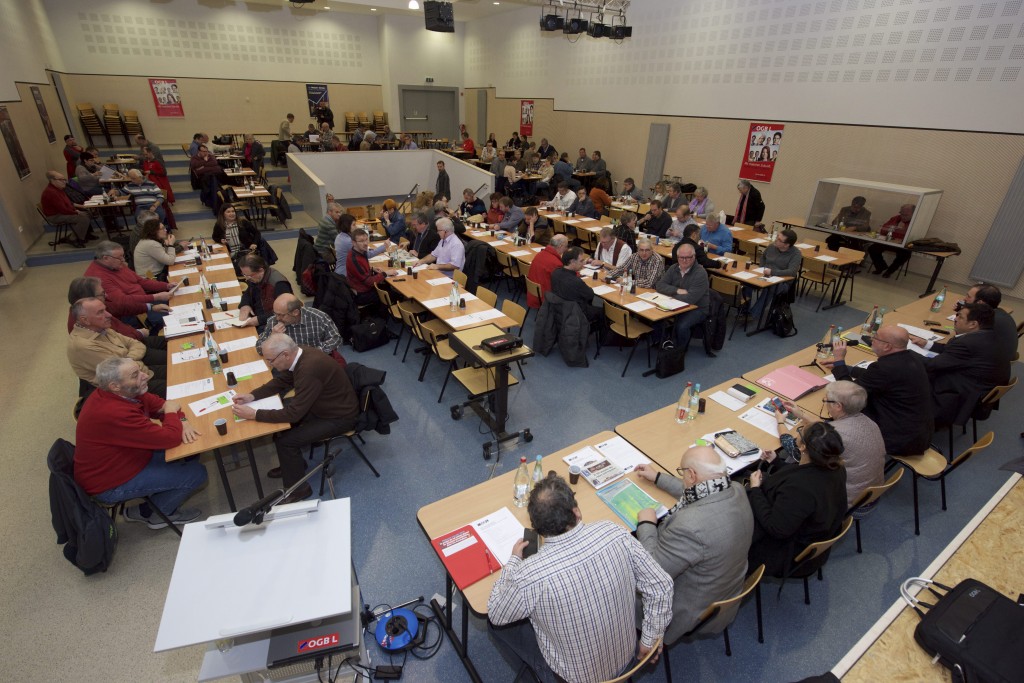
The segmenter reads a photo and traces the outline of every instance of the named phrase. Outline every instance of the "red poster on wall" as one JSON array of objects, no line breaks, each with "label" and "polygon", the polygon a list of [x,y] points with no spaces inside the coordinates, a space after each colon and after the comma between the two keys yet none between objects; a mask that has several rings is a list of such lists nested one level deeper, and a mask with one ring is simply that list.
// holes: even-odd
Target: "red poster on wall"
[{"label": "red poster on wall", "polygon": [[176,79],[148,79],[153,97],[156,110],[158,117],[183,117],[184,113]]},{"label": "red poster on wall", "polygon": [[761,182],[771,182],[772,177],[783,135],[784,126],[780,124],[751,123],[744,147],[743,159],[739,176],[742,179]]},{"label": "red poster on wall", "polygon": [[521,112],[520,135],[527,136],[533,136],[533,131],[534,105],[534,100],[521,100]]}]

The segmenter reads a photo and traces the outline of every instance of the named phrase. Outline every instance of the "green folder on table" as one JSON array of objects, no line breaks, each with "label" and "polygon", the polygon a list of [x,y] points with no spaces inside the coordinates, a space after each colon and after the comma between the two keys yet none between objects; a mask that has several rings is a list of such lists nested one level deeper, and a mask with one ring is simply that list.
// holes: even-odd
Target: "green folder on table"
[{"label": "green folder on table", "polygon": [[637,520],[639,511],[648,508],[654,508],[659,519],[667,513],[667,509],[629,479],[623,479],[597,491],[598,497],[602,499],[631,530],[635,531],[637,527]]}]

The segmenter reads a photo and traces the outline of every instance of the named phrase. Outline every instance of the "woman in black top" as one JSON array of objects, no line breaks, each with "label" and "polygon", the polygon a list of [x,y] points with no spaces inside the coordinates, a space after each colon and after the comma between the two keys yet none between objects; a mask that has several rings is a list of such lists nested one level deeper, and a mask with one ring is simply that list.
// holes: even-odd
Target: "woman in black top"
[{"label": "woman in black top", "polygon": [[[788,570],[794,557],[809,544],[831,538],[838,532],[846,512],[846,472],[841,457],[844,448],[841,437],[832,426],[820,421],[799,430],[800,461],[779,462],[783,459],[770,452],[763,457],[771,463],[766,472],[756,471],[751,475],[748,496],[755,522],[752,542],[748,555],[749,567],[764,563],[770,575],[781,576]],[[827,553],[817,560],[814,568],[823,565],[827,557]]]},{"label": "woman in black top", "polygon": [[259,230],[248,220],[243,217],[239,217],[235,208],[230,202],[225,202],[219,209],[212,237],[214,242],[223,244],[228,248],[233,262],[238,259],[240,253],[251,252],[255,253],[261,238]]}]

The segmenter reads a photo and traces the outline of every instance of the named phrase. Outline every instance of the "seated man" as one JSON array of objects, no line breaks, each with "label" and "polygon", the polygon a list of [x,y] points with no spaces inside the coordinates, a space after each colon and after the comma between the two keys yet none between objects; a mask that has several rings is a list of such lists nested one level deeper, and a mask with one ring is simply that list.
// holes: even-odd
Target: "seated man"
[{"label": "seated man", "polygon": [[607,175],[607,164],[603,159],[600,151],[596,150],[592,153],[592,160],[591,171],[595,173],[598,179],[606,175]]},{"label": "seated man", "polygon": [[[997,339],[997,353],[1010,358],[1017,352],[1018,344],[1016,323],[1010,314],[1000,308],[1002,297],[1001,292],[997,286],[987,283],[979,283],[968,290],[964,303],[985,303],[993,309],[994,317],[992,329]],[[931,348],[930,342],[925,348]]]},{"label": "seated man", "polygon": [[682,203],[677,207],[670,227],[667,231],[667,237],[680,239],[684,237],[684,233],[687,227],[691,225],[697,225],[699,231],[700,227],[693,219],[688,204]]},{"label": "seated man", "polygon": [[[883,277],[888,278],[900,269],[906,261],[910,259],[911,254],[909,250],[873,243],[867,250],[874,267],[874,274],[882,273]],[[906,235],[916,206],[908,203],[901,206],[898,214],[892,217],[883,224],[879,232],[879,235],[896,243],[902,243]],[[896,256],[891,265],[887,265],[883,255],[889,251],[895,252]]]},{"label": "seated man", "polygon": [[377,304],[379,298],[374,285],[381,282],[389,275],[398,274],[398,270],[380,269],[370,265],[368,252],[370,240],[367,231],[361,228],[357,228],[352,231],[352,248],[347,257],[347,268],[346,273],[349,285],[355,293],[355,300],[358,306],[367,306]]},{"label": "seated man", "polygon": [[[865,208],[866,198],[862,196],[857,196],[852,198],[850,205],[842,208],[832,221],[832,225],[838,229],[853,232],[868,233],[870,229],[871,212]],[[842,247],[857,247],[859,242],[841,235],[831,234],[826,240],[829,249],[835,251]]]},{"label": "seated man", "polygon": [[[551,289],[551,274],[562,267],[562,257],[568,247],[568,237],[564,234],[554,234],[548,244],[535,257],[531,263],[527,275],[527,279],[538,284],[542,295]],[[527,303],[530,308],[539,309],[543,302],[528,291],[527,296]]]},{"label": "seated man", "polygon": [[577,202],[574,211],[577,215],[593,219],[599,218],[595,205],[588,195],[585,187],[581,187],[577,192]]},{"label": "seated man", "polygon": [[707,273],[696,261],[696,253],[692,246],[685,244],[679,247],[677,254],[677,262],[669,268],[655,286],[658,292],[696,306],[696,309],[675,315],[673,319],[674,342],[677,347],[686,348],[690,340],[692,327],[703,322],[708,317],[710,297],[709,293],[710,287]]},{"label": "seated man", "polygon": [[155,183],[148,181],[138,169],[130,169],[127,173],[128,182],[123,184],[120,191],[133,197],[137,214],[143,211],[150,211],[156,213],[162,223],[166,221],[166,212],[163,206],[164,198],[162,191]]},{"label": "seated man", "polygon": [[695,223],[691,223],[684,228],[683,235],[683,239],[673,247],[672,254],[672,260],[675,261],[677,257],[679,248],[684,244],[688,244],[694,248],[696,255],[698,264],[706,269],[722,269],[724,264],[708,256],[700,240],[701,225]]},{"label": "seated man", "polygon": [[905,329],[895,325],[882,325],[872,338],[871,349],[879,359],[865,368],[847,366],[845,360],[847,345],[842,339],[833,345],[833,361],[821,361],[821,365],[832,370],[837,381],[851,379],[867,391],[868,401],[864,413],[878,425],[884,439],[887,455],[919,455],[928,448],[934,430],[931,387],[922,357],[908,350],[909,335]]},{"label": "seated man", "polygon": [[206,144],[209,139],[205,134],[200,132],[193,135],[193,137],[186,155],[190,158],[196,156],[201,145]]},{"label": "seated man", "polygon": [[625,273],[629,273],[634,279],[638,287],[653,288],[664,273],[664,259],[660,256],[655,254],[653,244],[648,237],[640,237],[637,241],[637,252],[624,262],[620,267],[612,269],[607,275],[608,278],[616,278]]},{"label": "seated man", "polygon": [[273,305],[274,314],[269,317],[263,331],[259,336],[256,343],[257,352],[263,355],[262,346],[273,332],[286,334],[298,343],[318,349],[329,355],[335,351],[341,341],[337,327],[329,315],[311,306],[306,308],[302,301],[291,293],[278,296]]},{"label": "seated man", "polygon": [[651,200],[649,212],[639,219],[638,226],[641,230],[653,236],[660,238],[666,237],[668,228],[671,226],[671,219],[668,213],[663,210],[660,200]]},{"label": "seated man", "polygon": [[579,303],[593,330],[595,324],[603,324],[604,316],[603,307],[593,306],[594,293],[592,289],[579,278],[579,271],[586,266],[588,259],[586,254],[578,247],[570,247],[563,253],[561,258],[563,267],[554,270],[551,274],[551,291],[566,301]]},{"label": "seated man", "polygon": [[463,201],[460,205],[459,210],[459,214],[465,217],[470,217],[486,213],[486,208],[482,200],[477,197],[472,189],[466,188],[463,192]]},{"label": "seated man", "polygon": [[215,156],[211,153],[206,145],[202,144],[198,147],[198,151],[190,160],[190,170],[196,177],[200,191],[200,199],[205,205],[213,207],[218,187],[227,182],[227,176],[219,164]]},{"label": "seated man", "polygon": [[[931,348],[939,354],[923,361],[931,382],[936,427],[941,428],[953,424],[965,424],[973,409],[991,388],[1009,383],[1012,357],[1003,350],[993,330],[994,312],[986,303],[976,302],[963,305],[957,313],[954,323],[955,336],[945,343],[934,343]],[[923,345],[923,339],[913,338],[915,344]]]},{"label": "seated man", "polygon": [[327,258],[329,251],[334,248],[334,243],[339,231],[338,221],[344,212],[344,208],[338,202],[327,202],[326,214],[318,221],[316,237],[314,241],[314,246],[319,253]]},{"label": "seated man", "polygon": [[566,213],[575,211],[578,200],[576,193],[570,191],[569,182],[563,181],[558,184],[556,193],[552,200],[552,210]]},{"label": "seated man", "polygon": [[153,393],[162,396],[166,394],[166,351],[148,347],[140,341],[120,334],[112,330],[112,317],[107,310],[103,300],[96,298],[87,298],[76,301],[72,308],[75,324],[68,338],[67,347],[67,357],[74,372],[82,380],[97,387],[96,368],[99,363],[108,358],[126,358],[139,362]]},{"label": "seated man", "polygon": [[499,205],[503,213],[503,218],[496,228],[508,232],[516,231],[524,219],[524,214],[522,209],[516,206],[510,197],[504,196],[499,201]]},{"label": "seated man", "polygon": [[492,142],[488,141],[485,146],[481,151],[479,155],[479,160],[480,162],[489,164],[494,161],[497,156],[497,152]]},{"label": "seated man", "polygon": [[431,227],[431,220],[427,213],[421,211],[414,214],[410,219],[411,230],[407,236],[409,241],[408,250],[411,255],[418,258],[432,253],[441,240],[435,229]]},{"label": "seated man", "polygon": [[[201,517],[201,510],[180,507],[182,503],[207,482],[207,473],[203,464],[195,458],[166,462],[164,451],[195,440],[200,434],[190,425],[180,403],[166,401],[148,391],[147,374],[138,362],[126,358],[110,358],[99,363],[95,370],[97,389],[85,402],[77,422],[73,477],[86,493],[109,505],[148,495],[159,510],[175,524],[185,524]],[[167,524],[144,502],[124,510],[125,520],[145,523],[152,529],[164,528]]]},{"label": "seated man", "polygon": [[700,233],[700,238],[702,245],[711,256],[720,256],[733,250],[733,239],[731,231],[725,226],[720,225],[718,214],[711,214],[706,217],[706,222]]},{"label": "seated man", "polygon": [[47,171],[46,176],[49,182],[42,192],[40,205],[44,216],[48,222],[54,225],[69,225],[74,237],[66,238],[75,248],[85,248],[86,240],[91,238],[90,222],[89,215],[85,210],[85,206],[73,204],[64,191],[67,181],[67,177],[58,171]]},{"label": "seated man", "polygon": [[246,325],[256,327],[261,333],[273,311],[273,302],[283,294],[293,293],[291,284],[287,277],[269,266],[263,258],[256,254],[247,254],[238,261],[240,271],[249,285],[241,296],[239,311],[240,320],[245,321]]},{"label": "seated man", "polygon": [[679,183],[672,182],[668,187],[668,192],[667,196],[662,202],[662,208],[667,212],[672,213],[685,203],[685,200]]},{"label": "seated man", "polygon": [[[545,541],[534,556],[524,560],[522,556],[526,541],[518,541],[491,592],[487,610],[492,635],[516,657],[528,665],[539,680],[596,681],[612,679],[629,668],[634,656],[644,657],[664,633],[671,616],[672,582],[666,573],[622,525],[606,521],[584,523],[572,490],[560,476],[549,476],[535,484],[527,505],[531,525]],[[638,625],[635,604],[637,593],[642,604],[642,621]]]},{"label": "seated man", "polygon": [[[731,598],[741,592],[747,572],[747,556],[753,533],[753,516],[744,487],[731,481],[725,463],[711,446],[694,446],[686,450],[681,457],[677,478],[663,472],[651,464],[637,466],[636,473],[680,500],[660,522],[653,508],[642,509],[638,515],[636,538],[674,581],[673,615],[665,636],[665,644],[671,644],[696,626],[704,609],[714,602]],[[733,620],[739,608],[738,604],[717,615],[713,622],[702,629],[706,633],[722,632]]]},{"label": "seated man", "polygon": [[593,163],[587,155],[585,148],[580,148],[578,157],[575,163],[574,171],[579,172],[589,172],[593,170]]},{"label": "seated man", "polygon": [[540,216],[536,207],[528,207],[522,211],[523,215],[523,219],[516,231],[519,236],[525,239],[529,242],[543,245],[547,245],[550,241],[552,232],[545,218]]},{"label": "seated man", "polygon": [[623,180],[622,196],[639,202],[643,200],[643,193],[641,189],[635,185],[635,181],[632,177],[628,177]]},{"label": "seated man", "polygon": [[572,179],[573,169],[572,165],[568,161],[568,153],[562,153],[561,157],[556,161],[553,164],[554,173],[553,180],[559,183],[564,182],[568,183]]},{"label": "seated man", "polygon": [[418,259],[414,265],[428,264],[428,270],[454,271],[463,269],[465,261],[465,248],[463,243],[454,233],[454,226],[450,218],[440,218],[435,221],[439,242],[432,252]]},{"label": "seated man", "polygon": [[[795,231],[788,228],[778,233],[774,242],[762,253],[761,262],[764,278],[773,277],[798,277],[802,264],[802,253],[793,246],[798,239]],[[748,303],[753,293],[753,287],[743,286],[744,306],[748,306],[750,315],[758,320],[765,308],[770,305],[775,296],[783,295],[791,290],[794,280],[789,280],[761,290],[759,296],[751,308]]]},{"label": "seated man", "polygon": [[[306,470],[304,453],[313,442],[350,431],[354,426],[359,413],[357,396],[346,372],[336,361],[318,349],[299,345],[285,334],[272,333],[263,344],[264,358],[279,375],[251,393],[234,396],[233,414],[245,419],[273,423],[290,423],[292,428],[275,436],[280,467],[267,472],[269,478],[281,477],[285,488],[290,488],[301,480]],[[296,395],[280,410],[255,409],[245,404],[276,394],[282,394],[293,389]],[[285,498],[280,503],[298,502],[312,495],[312,487],[307,483]]]},{"label": "seated man", "polygon": [[[67,327],[69,333],[73,330],[76,320],[72,308],[75,303],[81,299],[90,298],[96,298],[105,302],[106,298],[102,283],[97,277],[80,277],[72,280],[68,291],[69,311]],[[147,347],[166,351],[167,341],[165,337],[150,333],[148,329],[131,327],[112,314],[111,319],[111,329],[123,336],[143,342]]]},{"label": "seated man", "polygon": [[94,260],[85,271],[84,276],[99,278],[106,294],[106,305],[111,314],[130,324],[137,324],[137,316],[145,313],[152,324],[162,325],[162,317],[171,310],[168,304],[172,296],[170,284],[141,277],[126,265],[123,246],[111,241],[102,241],[96,246]]},{"label": "seated man", "polygon": [[632,250],[629,245],[614,236],[612,226],[608,225],[601,228],[599,235],[599,242],[593,258],[589,262],[590,267],[616,269],[624,265],[632,255]]}]

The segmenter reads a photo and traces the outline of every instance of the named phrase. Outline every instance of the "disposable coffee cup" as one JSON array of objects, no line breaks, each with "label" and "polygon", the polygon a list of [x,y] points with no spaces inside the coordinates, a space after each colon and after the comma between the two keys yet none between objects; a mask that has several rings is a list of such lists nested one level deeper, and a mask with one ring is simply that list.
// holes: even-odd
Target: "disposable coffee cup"
[{"label": "disposable coffee cup", "polygon": [[820,252],[820,245],[815,245],[814,248],[814,252]]},{"label": "disposable coffee cup", "polygon": [[226,350],[221,349],[220,351],[219,349],[219,355],[220,361],[225,364],[228,360],[228,351]]},{"label": "disposable coffee cup", "polygon": [[698,413],[702,414],[705,412],[706,406],[706,399],[702,398],[700,398],[698,404]]},{"label": "disposable coffee cup", "polygon": [[212,309],[212,302],[210,298],[206,298],[204,302],[205,304],[205,308],[208,309]]},{"label": "disposable coffee cup", "polygon": [[189,279],[186,275],[181,281],[181,286],[189,286]]},{"label": "disposable coffee cup", "polygon": [[745,261],[744,268],[746,270],[750,270],[750,265],[751,265],[749,261],[747,261],[746,263]]},{"label": "disposable coffee cup", "polygon": [[465,298],[460,298],[459,303],[459,308],[463,309],[466,308],[466,302]]},{"label": "disposable coffee cup", "polygon": [[414,270],[412,273],[413,280],[414,279],[418,279],[418,272]]},{"label": "disposable coffee cup", "polygon": [[413,275],[413,270],[411,266],[408,266],[406,271],[409,276]]},{"label": "disposable coffee cup", "polygon": [[219,435],[223,436],[227,434],[227,423],[226,419],[220,418],[215,421],[214,424]]},{"label": "disposable coffee cup", "polygon": [[581,472],[581,467],[578,465],[571,465],[569,468],[569,483],[574,486],[578,484],[579,479]]},{"label": "disposable coffee cup", "polygon": [[210,321],[205,321],[205,326],[207,330],[211,333],[215,331],[215,322],[212,320],[208,320]]},{"label": "disposable coffee cup", "polygon": [[230,371],[226,373],[226,377],[227,385],[229,388],[237,386],[237,380],[234,372]]},{"label": "disposable coffee cup", "polygon": [[592,275],[592,279],[595,280],[599,279],[598,278],[598,272],[595,270]]},{"label": "disposable coffee cup", "polygon": [[222,300],[220,304],[221,311],[225,312],[228,310],[228,306],[227,302]]}]

